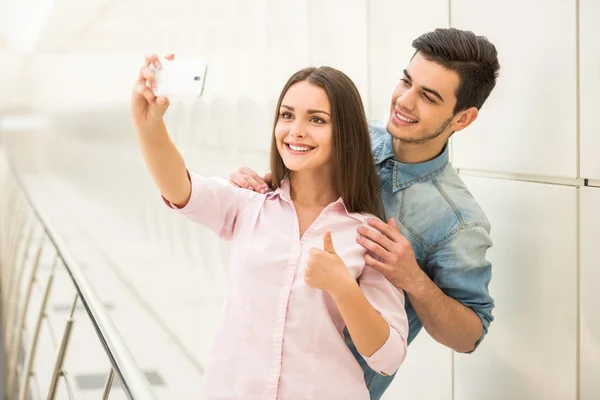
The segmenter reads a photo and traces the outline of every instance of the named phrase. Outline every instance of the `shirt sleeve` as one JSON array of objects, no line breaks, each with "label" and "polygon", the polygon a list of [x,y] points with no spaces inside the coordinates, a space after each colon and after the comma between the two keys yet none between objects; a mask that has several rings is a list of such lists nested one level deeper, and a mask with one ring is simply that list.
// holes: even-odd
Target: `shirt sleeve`
[{"label": "shirt sleeve", "polygon": [[432,280],[445,294],[460,302],[475,312],[480,319],[483,327],[481,336],[475,344],[471,353],[477,348],[487,333],[490,324],[493,320],[492,311],[494,307],[494,301],[489,292],[488,288],[492,272],[492,265],[486,258],[486,252],[493,245],[488,230],[478,225],[458,231],[440,244],[436,245],[427,259],[427,265],[432,274]]},{"label": "shirt sleeve", "polygon": [[405,297],[404,292],[397,288],[386,278],[380,273],[369,266],[365,266],[359,278],[359,284],[366,298],[375,309],[386,321],[391,329],[387,340],[382,347],[369,357],[361,355],[372,369],[382,375],[387,376],[393,375],[406,358],[408,330],[408,320],[405,308]]},{"label": "shirt sleeve", "polygon": [[238,213],[242,206],[246,204],[250,199],[253,192],[244,189],[236,188],[223,178],[213,177],[207,178],[188,170],[188,178],[191,183],[191,195],[189,201],[184,207],[180,208],[170,202],[163,196],[164,202],[171,208],[193,221],[208,227],[220,237],[228,240],[232,235]]},{"label": "shirt sleeve", "polygon": [[382,140],[387,136],[387,131],[383,135],[382,130],[381,121],[372,120],[368,120],[368,128],[370,137],[371,149],[373,153],[375,153]]}]

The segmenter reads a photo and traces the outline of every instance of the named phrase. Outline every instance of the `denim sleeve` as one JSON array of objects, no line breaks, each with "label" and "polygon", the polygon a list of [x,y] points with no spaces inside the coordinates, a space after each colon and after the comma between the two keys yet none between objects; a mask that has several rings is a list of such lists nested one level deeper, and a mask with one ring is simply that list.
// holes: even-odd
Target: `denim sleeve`
[{"label": "denim sleeve", "polygon": [[479,224],[459,230],[436,245],[433,249],[428,258],[427,264],[432,274],[433,280],[444,293],[460,302],[475,312],[481,320],[483,328],[482,334],[471,353],[476,349],[484,338],[493,319],[492,312],[494,305],[494,301],[489,292],[488,286],[491,279],[492,267],[486,256],[487,251],[492,245],[492,241],[487,229]]},{"label": "denim sleeve", "polygon": [[[374,153],[377,147],[381,142],[384,137],[384,134],[380,125],[379,121],[368,121],[368,126],[370,138],[372,152]],[[384,133],[387,134],[387,132]]]}]

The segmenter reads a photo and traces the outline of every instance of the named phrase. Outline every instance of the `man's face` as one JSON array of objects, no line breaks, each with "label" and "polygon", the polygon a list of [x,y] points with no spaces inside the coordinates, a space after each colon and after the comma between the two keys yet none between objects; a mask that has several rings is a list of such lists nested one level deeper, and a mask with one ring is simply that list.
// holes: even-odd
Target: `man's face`
[{"label": "man's face", "polygon": [[393,136],[403,142],[414,143],[424,143],[437,138],[445,141],[452,133],[453,129],[454,115],[453,111],[457,100],[455,94],[459,84],[459,77],[456,72],[449,70],[434,62],[427,60],[418,52],[404,71],[402,79],[393,92],[389,120],[386,128]]}]

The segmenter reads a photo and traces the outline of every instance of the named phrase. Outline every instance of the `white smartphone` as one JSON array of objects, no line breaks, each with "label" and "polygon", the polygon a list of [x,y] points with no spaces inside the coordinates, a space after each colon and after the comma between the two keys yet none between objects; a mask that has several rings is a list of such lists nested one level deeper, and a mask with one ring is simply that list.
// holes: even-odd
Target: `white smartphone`
[{"label": "white smartphone", "polygon": [[193,60],[170,60],[162,59],[160,68],[154,70],[156,85],[153,91],[156,96],[175,97],[200,97],[203,92],[206,78],[207,66],[205,62]]}]

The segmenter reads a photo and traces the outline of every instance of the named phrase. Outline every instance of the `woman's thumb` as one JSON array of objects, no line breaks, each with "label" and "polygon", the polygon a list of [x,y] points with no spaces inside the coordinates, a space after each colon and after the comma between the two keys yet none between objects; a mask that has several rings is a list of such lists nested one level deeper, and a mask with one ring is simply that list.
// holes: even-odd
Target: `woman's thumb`
[{"label": "woman's thumb", "polygon": [[162,108],[166,108],[169,106],[169,102],[168,98],[163,96],[159,96],[156,100],[157,105],[158,105]]}]

